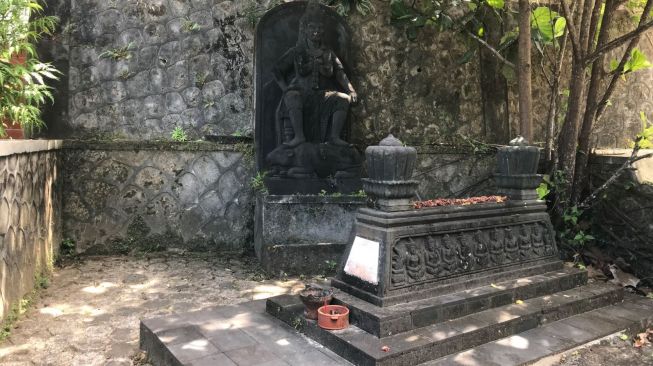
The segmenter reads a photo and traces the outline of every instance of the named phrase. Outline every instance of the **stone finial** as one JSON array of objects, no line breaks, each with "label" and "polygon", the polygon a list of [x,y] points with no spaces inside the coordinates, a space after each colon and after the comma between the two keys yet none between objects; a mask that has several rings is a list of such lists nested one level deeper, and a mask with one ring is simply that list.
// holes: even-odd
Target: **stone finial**
[{"label": "stone finial", "polygon": [[379,146],[403,146],[404,144],[392,134],[389,134],[387,137],[380,141]]},{"label": "stone finial", "polygon": [[406,146],[398,139],[390,134],[376,146],[369,146],[365,151],[367,168],[369,178],[363,180],[363,187],[366,193],[377,200],[377,204],[382,210],[391,211],[405,210],[411,208],[410,199],[414,197],[418,182],[411,179],[417,158],[417,150],[413,147]]},{"label": "stone finial", "polygon": [[530,146],[527,140],[521,136],[510,141],[510,146],[504,146],[499,148],[497,154],[497,171],[494,177],[500,194],[508,196],[513,200],[530,200],[537,199],[538,196],[535,190],[542,181],[542,176],[537,174],[540,152],[536,146]]}]

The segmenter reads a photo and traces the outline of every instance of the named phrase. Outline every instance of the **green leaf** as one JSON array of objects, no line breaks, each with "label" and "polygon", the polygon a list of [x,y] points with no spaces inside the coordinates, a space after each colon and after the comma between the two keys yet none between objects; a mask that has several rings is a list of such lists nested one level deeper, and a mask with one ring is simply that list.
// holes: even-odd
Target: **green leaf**
[{"label": "green leaf", "polygon": [[503,0],[487,0],[488,5],[493,8],[496,9],[503,9],[505,5],[505,1]]},{"label": "green leaf", "polygon": [[643,52],[636,47],[632,52],[629,60],[626,65],[624,72],[628,71],[633,72],[644,69],[649,68],[653,66],[648,60]]},{"label": "green leaf", "polygon": [[540,184],[536,190],[538,195],[538,198],[543,201],[550,192],[550,190],[547,184],[543,182],[543,183]]},{"label": "green leaf", "polygon": [[547,43],[550,43],[557,38],[563,35],[566,25],[566,19],[560,16],[560,14],[547,7],[542,6],[535,9],[531,15],[531,28],[535,31],[533,36],[538,36]]}]

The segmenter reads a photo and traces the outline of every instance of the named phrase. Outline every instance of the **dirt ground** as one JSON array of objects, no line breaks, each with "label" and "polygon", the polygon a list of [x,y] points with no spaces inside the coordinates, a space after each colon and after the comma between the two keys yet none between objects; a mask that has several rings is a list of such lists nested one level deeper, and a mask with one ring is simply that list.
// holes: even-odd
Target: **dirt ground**
[{"label": "dirt ground", "polygon": [[50,284],[18,322],[8,338],[0,346],[0,365],[123,366],[144,364],[138,348],[139,319],[167,314],[173,312],[186,312],[223,304],[232,304],[299,290],[305,286],[298,279],[276,280],[264,280],[253,259],[240,257],[220,258],[216,255],[180,254],[163,253],[138,257],[104,257],[90,258],[56,270],[51,279]]},{"label": "dirt ground", "polygon": [[[301,290],[306,282],[318,281],[322,278],[272,280],[266,279],[259,271],[254,259],[246,257],[220,257],[214,254],[161,253],[143,256],[129,257],[120,256],[87,258],[56,270],[47,289],[43,290],[32,306],[19,320],[8,339],[0,344],[0,365],[123,366],[147,364],[138,348],[139,318],[158,316],[174,312],[186,312],[222,304],[232,304]],[[614,337],[598,344],[568,353],[558,365],[567,366],[616,365],[653,365],[653,346],[635,350],[630,342]]]}]

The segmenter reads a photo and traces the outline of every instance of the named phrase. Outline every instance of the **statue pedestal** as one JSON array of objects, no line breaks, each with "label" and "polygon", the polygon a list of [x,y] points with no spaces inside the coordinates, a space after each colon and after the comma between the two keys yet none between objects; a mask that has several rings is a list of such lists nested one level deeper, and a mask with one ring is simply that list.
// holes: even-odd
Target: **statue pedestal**
[{"label": "statue pedestal", "polygon": [[347,245],[352,240],[356,213],[366,202],[366,198],[353,196],[285,195],[261,195],[257,196],[255,223],[255,250],[263,268],[266,272],[277,275],[281,272],[288,274],[323,274],[329,269],[333,270],[327,262],[340,260]]}]

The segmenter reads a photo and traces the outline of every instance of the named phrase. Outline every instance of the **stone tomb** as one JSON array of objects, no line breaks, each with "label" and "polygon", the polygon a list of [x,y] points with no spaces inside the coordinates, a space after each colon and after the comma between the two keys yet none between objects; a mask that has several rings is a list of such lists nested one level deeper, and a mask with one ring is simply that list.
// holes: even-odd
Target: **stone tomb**
[{"label": "stone tomb", "polygon": [[[356,231],[341,262],[339,275],[331,282],[336,288],[334,302],[349,307],[351,325],[345,330],[325,331],[303,316],[303,305],[297,295],[285,295],[235,306],[226,306],[141,321],[141,345],[155,365],[335,365],[458,365],[521,365],[625,329],[636,330],[653,322],[653,300],[624,295],[622,289],[601,283],[588,284],[587,272],[565,267],[557,257],[557,249],[544,202],[528,199],[536,182],[534,169],[526,167],[508,171],[500,165],[497,174],[502,176],[499,188],[511,194],[510,200],[502,203],[414,210],[406,207],[413,151],[391,137],[367,152],[382,152],[382,162],[367,158],[370,177],[364,182],[368,193],[375,198],[376,206],[359,210],[356,221]],[[299,336],[300,332],[327,347],[318,347]],[[524,149],[515,146],[509,149],[519,156]]]},{"label": "stone tomb", "polygon": [[342,17],[331,9],[316,2],[295,1],[275,7],[265,14],[257,25],[255,55],[255,102],[257,169],[263,175],[267,194],[260,194],[257,200],[255,220],[255,249],[264,269],[273,274],[324,273],[328,268],[327,263],[337,262],[351,237],[356,210],[364,205],[365,198],[350,195],[361,189],[362,156],[348,141],[349,129],[349,108],[359,98],[348,78],[350,71],[349,39],[351,33]]},{"label": "stone tomb", "polygon": [[529,198],[540,181],[536,175],[537,157],[533,157],[533,149],[522,142],[503,148],[499,155],[504,160],[498,165],[499,189],[509,194],[507,202],[417,209],[406,208],[415,150],[404,146],[391,135],[377,147],[368,148],[367,155],[369,179],[365,181],[366,191],[376,199],[377,207],[361,208],[356,217],[356,235],[349,245],[332,286],[336,288],[334,302],[350,308],[350,327],[340,331],[326,331],[301,316],[303,307],[297,296],[286,295],[268,299],[267,312],[291,325],[356,365],[416,365],[588,311],[617,303],[623,299],[623,292],[611,285],[589,284],[586,272],[564,267],[559,258],[553,230],[544,202]]}]

